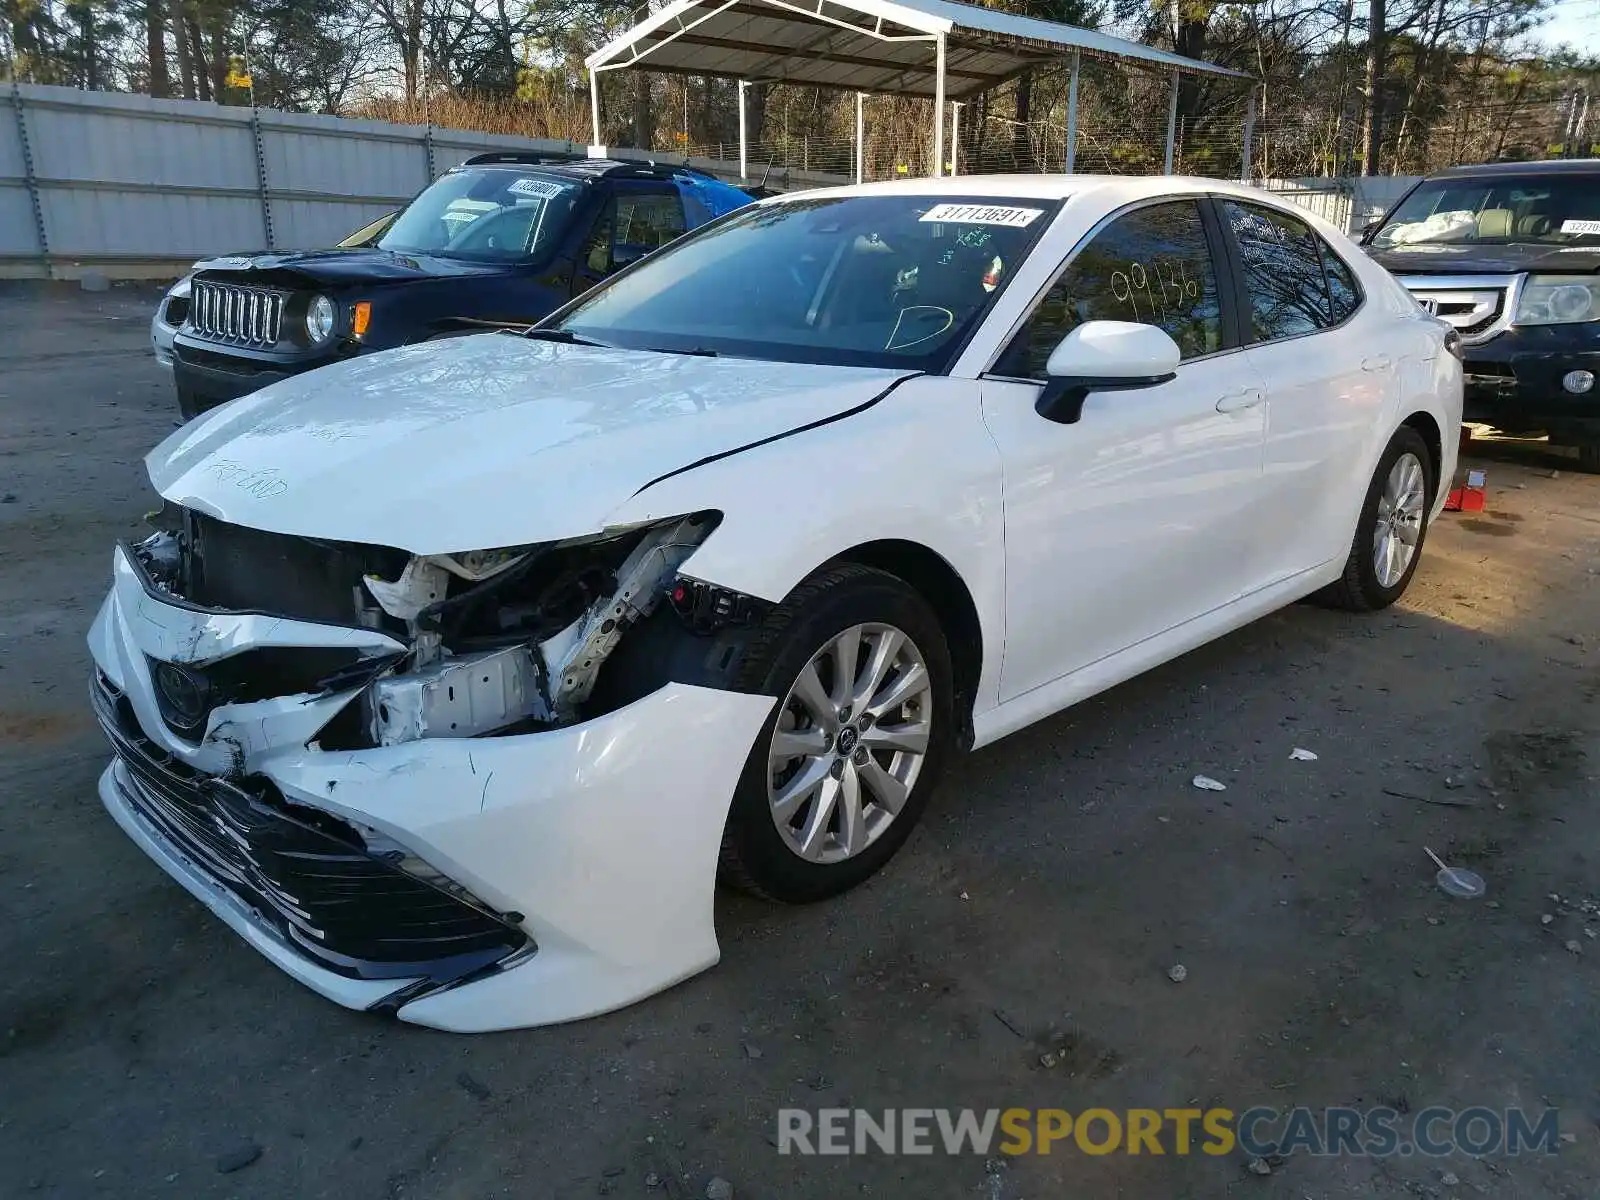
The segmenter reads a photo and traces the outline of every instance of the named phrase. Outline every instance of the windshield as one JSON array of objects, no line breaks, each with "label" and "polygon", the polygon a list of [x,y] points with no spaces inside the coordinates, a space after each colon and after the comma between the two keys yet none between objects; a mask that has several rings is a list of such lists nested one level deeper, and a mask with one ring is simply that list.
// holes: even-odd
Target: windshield
[{"label": "windshield", "polygon": [[584,339],[635,348],[707,352],[786,361],[941,370],[986,311],[1060,205],[1054,200],[879,195],[834,197],[822,196],[748,208],[669,247],[582,300],[558,325]]},{"label": "windshield", "polygon": [[543,258],[555,247],[577,207],[583,184],[537,171],[468,168],[445,174],[414,199],[377,243],[380,248],[397,252],[488,261],[520,261]]},{"label": "windshield", "polygon": [[1407,196],[1372,240],[1372,245],[1381,250],[1423,244],[1537,243],[1558,245],[1600,242],[1600,180],[1579,175],[1494,177],[1426,180]]}]

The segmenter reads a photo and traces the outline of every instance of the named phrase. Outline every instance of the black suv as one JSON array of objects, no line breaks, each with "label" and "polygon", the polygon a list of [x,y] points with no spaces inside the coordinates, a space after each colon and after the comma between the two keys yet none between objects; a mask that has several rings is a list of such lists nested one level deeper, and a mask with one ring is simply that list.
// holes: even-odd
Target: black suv
[{"label": "black suv", "polygon": [[291,375],[357,354],[502,325],[532,324],[608,275],[687,231],[752,201],[748,194],[702,173],[672,166],[518,154],[478,155],[446,173],[412,200],[370,244],[335,249],[233,256],[196,263],[185,304],[175,290],[166,302],[174,327],[172,362],[180,409],[185,419]]},{"label": "black suv", "polygon": [[1365,229],[1362,240],[1372,257],[1398,277],[1423,307],[1458,329],[1463,343],[1466,375],[1465,420],[1488,423],[1512,433],[1547,433],[1553,443],[1577,446],[1583,468],[1600,472],[1600,162],[1590,159],[1469,166],[1443,171],[1416,184],[1383,219]]}]

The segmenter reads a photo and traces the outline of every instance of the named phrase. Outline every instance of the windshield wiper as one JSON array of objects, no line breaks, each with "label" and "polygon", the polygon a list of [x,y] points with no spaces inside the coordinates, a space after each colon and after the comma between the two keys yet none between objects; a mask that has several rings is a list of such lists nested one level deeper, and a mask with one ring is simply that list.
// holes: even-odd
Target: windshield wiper
[{"label": "windshield wiper", "polygon": [[688,356],[706,357],[710,358],[719,357],[719,351],[708,347],[670,348],[646,347],[651,352],[676,354]]},{"label": "windshield wiper", "polygon": [[616,348],[610,344],[577,335],[570,330],[559,328],[543,328],[533,327],[525,330],[522,336],[532,339],[572,345],[579,345],[606,348]]}]

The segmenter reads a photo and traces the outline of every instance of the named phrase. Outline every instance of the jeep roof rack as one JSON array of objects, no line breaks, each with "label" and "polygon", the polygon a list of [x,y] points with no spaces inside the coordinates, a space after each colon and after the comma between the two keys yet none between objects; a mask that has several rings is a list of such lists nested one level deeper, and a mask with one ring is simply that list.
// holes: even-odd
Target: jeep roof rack
[{"label": "jeep roof rack", "polygon": [[461,166],[507,165],[545,165],[569,167],[596,176],[626,176],[665,179],[685,173],[711,179],[718,178],[713,172],[686,164],[660,163],[650,160],[623,160],[607,158],[592,158],[580,153],[525,151],[496,151],[471,156]]},{"label": "jeep roof rack", "polygon": [[553,152],[510,150],[481,153],[468,158],[460,165],[527,164],[554,163],[564,163],[583,160],[585,155],[575,152]]}]

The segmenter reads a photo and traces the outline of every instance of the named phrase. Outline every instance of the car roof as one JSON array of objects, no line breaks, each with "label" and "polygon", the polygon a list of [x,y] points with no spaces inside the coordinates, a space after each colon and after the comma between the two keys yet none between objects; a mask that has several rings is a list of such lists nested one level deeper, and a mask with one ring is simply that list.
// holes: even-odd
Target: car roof
[{"label": "car roof", "polygon": [[1460,178],[1554,174],[1600,174],[1600,158],[1575,159],[1488,163],[1457,166],[1430,174],[1427,178]]},{"label": "car roof", "polygon": [[1293,207],[1286,197],[1234,182],[1214,178],[1160,175],[1148,176],[1068,174],[987,174],[981,175],[896,180],[791,193],[762,200],[761,204],[783,203],[794,199],[833,196],[889,194],[983,198],[992,197],[1056,200],[1093,195],[1098,201],[1115,206],[1143,199],[1170,196],[1219,194],[1266,202],[1281,207]]},{"label": "car roof", "polygon": [[612,159],[550,153],[509,151],[478,154],[453,167],[452,171],[468,168],[524,171],[534,169],[555,174],[591,180],[609,176],[666,179],[692,177],[716,180],[714,175],[685,165]]}]

